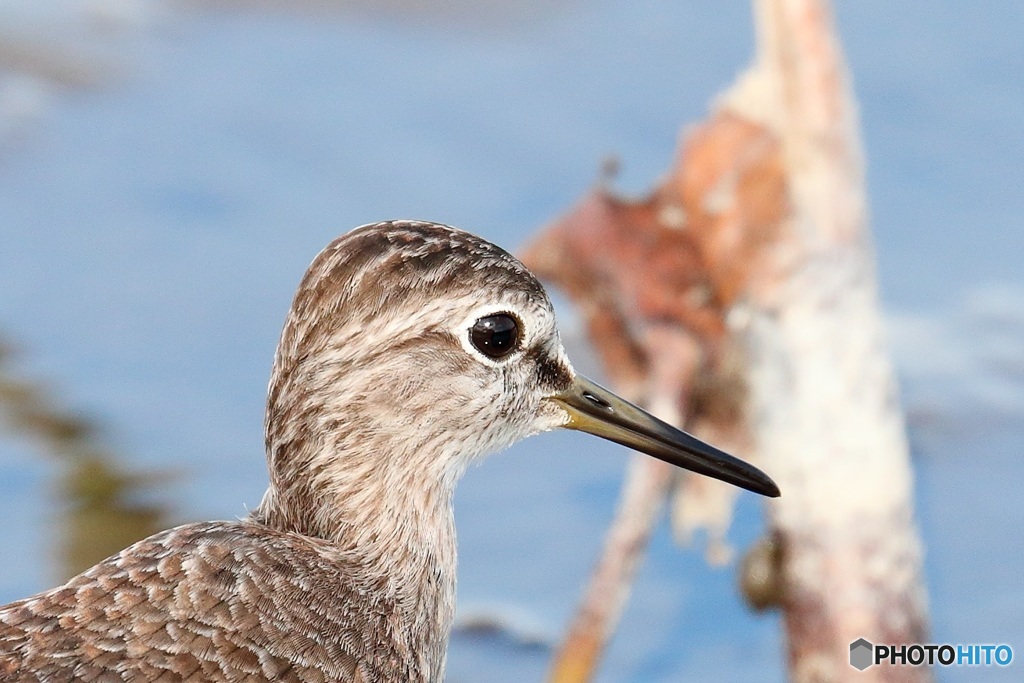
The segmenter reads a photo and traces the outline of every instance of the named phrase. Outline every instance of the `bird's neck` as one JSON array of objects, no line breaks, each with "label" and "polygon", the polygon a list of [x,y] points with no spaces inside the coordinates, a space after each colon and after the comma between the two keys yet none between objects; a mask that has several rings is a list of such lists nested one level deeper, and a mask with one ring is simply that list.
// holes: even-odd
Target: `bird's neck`
[{"label": "bird's neck", "polygon": [[[301,353],[295,326],[288,324],[282,336],[269,389],[266,434],[270,487],[253,519],[280,530],[327,541],[345,556],[345,562],[358,564],[369,582],[401,611],[400,619],[418,634],[412,650],[428,652],[429,670],[443,669],[445,646],[454,614],[456,547],[452,501],[455,483],[474,452],[466,452],[464,435],[453,434],[451,421],[438,423],[447,414],[429,387],[414,385],[429,380],[414,373],[396,387],[395,368],[357,355],[349,358],[343,345],[320,351],[320,355]],[[454,395],[447,400],[458,403],[461,399]]]},{"label": "bird's neck", "polygon": [[427,559],[454,560],[455,536],[450,492],[439,487],[427,488],[393,479],[380,482],[368,476],[355,486],[331,490],[326,496],[290,487],[284,491],[271,484],[253,516],[276,529],[331,542],[348,552],[379,563],[385,568],[390,561],[403,565],[415,564]]},{"label": "bird's neck", "polygon": [[300,481],[272,482],[253,518],[277,529],[330,542],[347,556],[356,559],[368,569],[378,571],[380,575],[404,583],[413,574],[430,576],[430,586],[437,586],[439,579],[453,578],[456,561],[456,543],[452,499],[452,487],[445,482],[412,476],[395,467],[393,472],[381,464],[354,459],[346,465],[344,477],[333,477],[330,486],[317,485],[316,477]]},{"label": "bird's neck", "polygon": [[[455,600],[456,543],[452,501],[454,482],[443,476],[433,476],[414,466],[402,466],[399,457],[372,457],[364,438],[358,452],[344,450],[352,447],[349,439],[333,439],[328,435],[314,441],[324,450],[316,453],[274,453],[271,462],[306,463],[299,472],[271,472],[271,486],[251,518],[279,530],[326,541],[334,545],[347,563],[357,563],[366,579],[382,589],[382,596],[400,608],[414,648],[428,654],[428,668],[443,667],[444,655],[454,614]],[[284,442],[279,448],[295,447]]]},{"label": "bird's neck", "polygon": [[296,486],[279,488],[272,483],[251,519],[284,532],[325,541],[334,546],[341,564],[361,592],[369,590],[363,619],[384,619],[383,629],[392,629],[397,646],[416,661],[409,663],[410,671],[419,672],[409,680],[440,681],[444,678],[447,646],[455,610],[456,544],[451,491],[385,476],[381,471],[354,471],[351,485],[332,488],[326,498],[310,487]]}]

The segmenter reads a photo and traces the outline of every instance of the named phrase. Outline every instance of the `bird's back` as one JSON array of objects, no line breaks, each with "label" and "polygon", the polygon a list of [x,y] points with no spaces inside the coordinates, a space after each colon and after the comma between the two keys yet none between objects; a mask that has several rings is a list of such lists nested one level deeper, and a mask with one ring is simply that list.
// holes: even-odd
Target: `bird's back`
[{"label": "bird's back", "polygon": [[431,678],[407,621],[390,593],[386,578],[367,571],[325,542],[243,521],[190,524],[145,539],[52,590],[0,607],[0,681],[325,681],[417,681]]}]

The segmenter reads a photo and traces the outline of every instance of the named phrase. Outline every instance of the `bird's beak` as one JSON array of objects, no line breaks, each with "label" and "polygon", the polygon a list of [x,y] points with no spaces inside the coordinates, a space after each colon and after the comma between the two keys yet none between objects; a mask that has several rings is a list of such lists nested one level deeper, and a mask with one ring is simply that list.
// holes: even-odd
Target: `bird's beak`
[{"label": "bird's beak", "polygon": [[568,412],[569,418],[564,427],[590,433],[647,454],[679,467],[712,477],[769,497],[778,497],[780,492],[776,484],[762,471],[662,421],[640,408],[581,376],[577,376],[569,388],[549,398]]}]

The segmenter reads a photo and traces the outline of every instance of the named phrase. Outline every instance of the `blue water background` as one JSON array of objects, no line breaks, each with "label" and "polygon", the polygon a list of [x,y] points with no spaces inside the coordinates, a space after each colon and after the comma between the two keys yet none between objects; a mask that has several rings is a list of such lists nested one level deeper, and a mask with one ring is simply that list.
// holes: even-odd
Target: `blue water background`
[{"label": "blue water background", "polygon": [[[669,166],[682,124],[703,118],[711,101],[750,60],[753,32],[747,3],[614,2],[512,3],[499,12],[243,11],[124,0],[113,3],[0,4],[0,26],[93,61],[105,77],[99,88],[63,88],[8,72],[1,83],[0,114],[12,121],[0,143],[0,332],[21,347],[19,372],[49,380],[62,401],[105,425],[104,438],[138,468],[183,472],[157,494],[178,521],[238,517],[258,502],[266,483],[261,444],[263,397],[274,345],[295,285],[312,256],[332,237],[358,224],[385,218],[415,217],[459,224],[514,250],[594,183],[601,160],[612,153],[623,161],[618,187],[642,192]],[[882,293],[910,422],[935,640],[1008,643],[1024,658],[1024,546],[1020,448],[1024,431],[1024,194],[1020,189],[1024,135],[1024,5],[1013,2],[843,2],[837,15],[861,105]],[[461,635],[452,642],[450,681],[538,681],[590,567],[611,516],[625,459],[621,449],[574,434],[550,434],[527,441],[471,470],[457,493],[460,611],[497,613],[539,644]],[[657,532],[600,681],[782,680],[779,620],[748,615],[734,593],[732,570],[707,569],[699,552],[675,547],[664,524]],[[59,579],[51,556],[61,500],[53,495],[57,467],[25,439],[0,435],[0,603],[46,587]],[[731,539],[743,546],[761,529],[757,502],[744,495]],[[1019,663],[1008,670],[948,670],[943,680],[1012,680]],[[80,27],[103,6],[115,25],[102,41]]]}]

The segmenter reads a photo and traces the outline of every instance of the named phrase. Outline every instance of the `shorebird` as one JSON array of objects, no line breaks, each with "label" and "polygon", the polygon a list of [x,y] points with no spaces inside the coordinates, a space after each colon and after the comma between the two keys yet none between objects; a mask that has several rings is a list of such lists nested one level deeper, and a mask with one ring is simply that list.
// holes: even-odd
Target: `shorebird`
[{"label": "shorebird", "polygon": [[56,588],[0,608],[0,681],[247,681],[442,682],[455,601],[456,542],[452,506],[453,487],[469,463],[529,435],[559,427],[585,431],[768,496],[778,496],[778,488],[764,473],[661,421],[574,372],[559,341],[552,306],[541,284],[517,259],[487,241],[451,227],[427,222],[395,221],[366,225],[338,238],[316,257],[300,284],[282,332],[271,375],[265,429],[270,485],[258,508],[242,520],[187,524],[144,539]]}]

